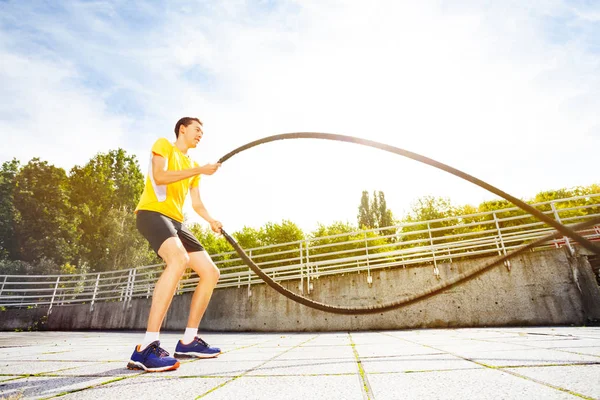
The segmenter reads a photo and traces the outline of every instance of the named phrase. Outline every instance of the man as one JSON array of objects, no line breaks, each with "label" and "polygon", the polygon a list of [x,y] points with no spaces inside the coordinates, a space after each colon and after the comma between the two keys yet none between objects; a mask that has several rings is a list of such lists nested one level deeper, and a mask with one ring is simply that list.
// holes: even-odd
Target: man
[{"label": "man", "polygon": [[199,190],[200,175],[213,175],[221,164],[207,164],[201,167],[187,155],[189,149],[196,148],[203,135],[202,122],[197,118],[180,118],[175,127],[176,142],[171,143],[165,138],[158,139],[152,147],[152,156],[145,187],[136,210],[136,225],[141,234],[149,241],[153,249],[165,262],[166,266],[155,287],[145,336],[142,343],[136,347],[127,366],[131,369],[141,369],[154,372],[172,370],[179,367],[179,362],[160,347],[159,332],[164,318],[173,298],[177,285],[188,265],[197,273],[200,279],[193,295],[186,329],[183,337],[176,346],[175,355],[183,355],[204,358],[217,356],[221,351],[217,348],[211,347],[197,336],[198,327],[203,316],[220,275],[218,269],[197,239],[183,224],[183,203],[189,191],[191,195],[193,209],[210,224],[212,231],[219,233],[222,226],[220,222],[211,217],[201,200]]}]

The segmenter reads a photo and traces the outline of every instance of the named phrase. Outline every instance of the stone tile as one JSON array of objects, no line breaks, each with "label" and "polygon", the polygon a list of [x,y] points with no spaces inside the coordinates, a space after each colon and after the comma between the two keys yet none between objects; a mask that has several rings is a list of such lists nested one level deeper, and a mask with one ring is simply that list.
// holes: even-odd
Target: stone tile
[{"label": "stone tile", "polygon": [[228,378],[188,378],[168,377],[163,374],[148,374],[138,377],[125,379],[71,394],[61,397],[61,399],[97,399],[101,400],[108,399],[132,400],[147,399],[193,399],[215,387],[220,385],[228,380]]},{"label": "stone tile", "polygon": [[307,359],[289,360],[277,360],[271,361],[249,372],[247,376],[259,375],[263,376],[296,375],[312,375],[316,374],[320,375],[337,374],[354,374],[358,372],[358,368],[355,359],[349,358],[344,359],[329,359],[311,360]]},{"label": "stone tile", "polygon": [[333,399],[356,400],[363,400],[362,385],[357,374],[349,376],[307,377],[250,377],[246,376],[235,380],[201,398],[208,400],[226,400],[237,399],[252,400],[261,399],[312,400],[329,400]]},{"label": "stone tile", "polygon": [[68,392],[100,384],[111,379],[104,377],[28,377],[12,381],[0,382],[0,397],[16,396],[20,395],[24,398],[43,398],[57,395],[61,393]]},{"label": "stone tile", "polygon": [[371,374],[367,375],[375,399],[397,400],[404,399],[453,400],[476,399],[480,400],[517,399],[529,400],[534,399],[556,400],[561,399],[575,399],[572,395],[527,380],[512,376],[497,370],[485,369],[477,369],[475,370],[449,371],[433,373],[429,372],[419,373],[384,374]]},{"label": "stone tile", "polygon": [[579,365],[575,366],[562,366],[540,367],[517,368],[509,369],[511,371],[524,376],[578,393],[593,398],[600,398],[600,384],[598,383],[600,379],[600,365]]},{"label": "stone tile", "polygon": [[242,349],[231,351],[221,354],[218,358],[219,360],[236,361],[253,361],[260,360],[265,361],[282,354],[289,349],[285,348],[263,348],[249,347]]},{"label": "stone tile", "polygon": [[[570,347],[567,348],[563,347],[559,347],[554,350],[556,350],[568,352],[578,353],[586,355],[589,355],[597,357],[597,359],[600,363],[600,346],[594,346],[592,347],[578,347],[574,348]],[[597,341],[600,342],[600,339]]]},{"label": "stone tile", "polygon": [[90,364],[54,373],[50,373],[49,375],[69,376],[96,376],[100,377],[104,376],[109,377],[117,377],[138,375],[143,372],[139,370],[130,370],[126,368],[127,361],[121,362],[109,362]]},{"label": "stone tile", "polygon": [[582,363],[597,362],[599,358],[592,356],[575,354],[546,349],[527,349],[516,351],[494,351],[486,352],[482,351],[476,352],[461,352],[456,354],[487,365],[496,366],[510,366],[533,365],[566,364]]},{"label": "stone tile", "polygon": [[197,377],[228,376],[233,377],[241,375],[265,362],[262,360],[236,361],[232,362],[224,358],[219,357],[212,359],[182,360],[180,367],[177,370],[169,372],[174,376],[183,377],[192,376]]},{"label": "stone tile", "polygon": [[442,351],[423,346],[410,344],[396,343],[381,345],[374,345],[370,344],[364,345],[356,345],[355,348],[360,358],[374,358],[394,356],[416,355],[431,354],[435,354],[444,353]]},{"label": "stone tile", "polygon": [[4,381],[18,379],[23,377],[20,375],[0,375],[0,382]]},{"label": "stone tile", "polygon": [[328,359],[333,358],[337,359],[344,358],[355,359],[353,350],[350,345],[340,346],[300,346],[284,353],[277,357],[277,360],[303,360]]},{"label": "stone tile", "polygon": [[94,362],[54,362],[56,361],[42,362],[16,361],[0,361],[0,374],[34,374],[54,372],[71,368],[83,367],[95,364]]},{"label": "stone tile", "polygon": [[361,359],[364,370],[368,373],[386,373],[395,372],[418,371],[449,370],[479,369],[484,367],[457,357],[447,354],[437,354],[435,355],[425,355],[397,356],[363,359]]}]

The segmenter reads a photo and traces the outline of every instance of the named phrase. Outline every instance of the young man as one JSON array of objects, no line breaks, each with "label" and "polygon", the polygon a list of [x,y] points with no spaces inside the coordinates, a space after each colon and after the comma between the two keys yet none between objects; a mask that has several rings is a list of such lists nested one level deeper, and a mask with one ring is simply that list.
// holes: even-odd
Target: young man
[{"label": "young man", "polygon": [[207,164],[201,167],[187,156],[188,150],[197,146],[203,135],[202,122],[196,118],[185,117],[179,120],[175,127],[176,142],[171,143],[165,138],[158,139],[153,146],[150,166],[144,189],[136,210],[136,225],[141,234],[148,240],[155,251],[165,261],[166,266],[155,287],[145,336],[142,343],[136,347],[127,366],[131,369],[142,369],[155,372],[175,369],[179,367],[179,362],[160,347],[159,332],[164,318],[173,298],[177,285],[188,265],[197,273],[200,279],[192,298],[189,317],[184,335],[176,346],[175,355],[184,355],[204,358],[217,356],[221,351],[217,348],[211,347],[196,335],[198,328],[220,275],[219,271],[195,236],[183,224],[183,203],[189,191],[191,194],[193,209],[204,219],[209,222],[213,231],[219,233],[222,226],[220,222],[211,217],[201,200],[199,190],[200,175],[213,175],[221,164]]}]

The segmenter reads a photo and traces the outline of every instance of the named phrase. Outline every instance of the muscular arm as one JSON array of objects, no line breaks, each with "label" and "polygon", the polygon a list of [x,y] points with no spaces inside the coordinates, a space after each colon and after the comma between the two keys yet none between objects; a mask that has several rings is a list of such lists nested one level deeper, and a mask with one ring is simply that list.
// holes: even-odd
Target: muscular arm
[{"label": "muscular arm", "polygon": [[206,209],[200,197],[199,187],[197,186],[190,189],[190,193],[192,201],[192,205],[195,212],[208,222],[211,223],[215,221],[210,215]]},{"label": "muscular arm", "polygon": [[167,159],[157,154],[154,154],[152,160],[152,170],[154,182],[159,185],[165,185],[177,182],[200,174],[211,175],[219,168],[221,164],[208,164],[198,167],[193,167],[188,169],[177,171],[171,171],[167,169]]},{"label": "muscular arm", "polygon": [[198,175],[202,173],[202,167],[195,167],[188,169],[177,171],[173,171],[167,170],[167,159],[154,153],[152,160],[152,172],[155,183],[159,185],[165,185],[173,183]]},{"label": "muscular arm", "polygon": [[152,161],[152,171],[155,183],[159,185],[165,185],[180,181],[200,174],[211,175],[215,173],[221,165],[220,163],[214,164],[208,164],[201,166],[178,171],[171,171],[166,168],[167,160],[163,157],[154,153]]}]

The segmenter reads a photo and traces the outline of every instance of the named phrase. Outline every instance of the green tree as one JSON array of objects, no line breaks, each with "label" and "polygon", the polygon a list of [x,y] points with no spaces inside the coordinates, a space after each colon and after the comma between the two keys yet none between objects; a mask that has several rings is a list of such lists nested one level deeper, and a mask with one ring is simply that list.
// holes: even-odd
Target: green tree
[{"label": "green tree", "polygon": [[14,206],[14,194],[16,186],[16,177],[19,171],[20,162],[15,159],[11,161],[4,162],[0,170],[0,259],[12,259],[16,258],[15,228],[16,220],[16,210]]},{"label": "green tree", "polygon": [[358,213],[358,227],[365,229],[371,229],[375,227],[375,220],[373,216],[373,212],[371,208],[368,191],[363,191],[361,197]]},{"label": "green tree", "polygon": [[362,229],[369,229],[380,228],[394,225],[394,220],[392,212],[387,208],[387,204],[384,192],[380,191],[374,191],[372,199],[370,199],[367,191],[362,191],[361,200],[357,217],[358,221],[358,226]]},{"label": "green tree", "polygon": [[[121,149],[98,154],[82,167],[77,166],[72,168],[70,178],[70,200],[75,207],[80,223],[78,227],[81,237],[79,252],[79,261],[88,263],[93,271],[100,271],[114,268],[127,260],[125,248],[128,245],[141,246],[140,252],[127,262],[135,264],[147,258],[147,244],[142,244],[142,238],[135,229],[135,221],[133,211],[138,201],[144,186],[144,177],[140,170],[135,156],[131,156]],[[133,235],[122,243],[115,239],[122,237],[122,231]],[[115,216],[122,216],[123,221],[119,221]]]},{"label": "green tree", "polygon": [[[338,221],[328,225],[319,224],[317,229],[310,234],[311,238],[309,252],[311,262],[330,260],[347,257],[352,257],[365,256],[368,248],[369,255],[389,250],[386,245],[388,243],[375,232],[360,232],[357,227],[347,223]],[[339,253],[338,254],[326,255],[333,252]]]},{"label": "green tree", "polygon": [[204,228],[201,224],[188,224],[188,229],[192,232],[203,246],[208,253],[212,256],[219,254],[230,252],[233,250],[223,236],[218,237],[209,227]]},{"label": "green tree", "polygon": [[263,246],[262,235],[260,231],[251,227],[244,226],[241,231],[235,232],[232,235],[242,248],[249,249]]},{"label": "green tree", "polygon": [[299,227],[294,223],[288,220],[284,220],[280,223],[268,222],[261,230],[263,245],[271,245],[280,244],[303,240],[304,238],[304,234],[300,227]]},{"label": "green tree", "polygon": [[64,170],[53,166],[44,161],[34,158],[20,170],[16,177],[16,189],[14,195],[14,205],[18,214],[18,218],[15,231],[17,242],[17,259],[29,262],[38,261],[44,258],[52,260],[55,264],[60,265],[72,260],[76,250],[76,242],[77,238],[76,225],[78,221],[68,200],[68,180]]},{"label": "green tree", "polygon": [[[385,192],[379,191],[377,195],[378,200],[376,204],[377,208],[377,226],[380,228],[391,226],[395,223],[392,211],[388,209],[384,193]],[[390,229],[386,230],[381,230],[380,234],[388,236],[389,235],[393,235],[396,233],[396,229]],[[387,239],[388,242],[393,242],[394,238],[392,237]]]},{"label": "green tree", "polygon": [[429,244],[430,237],[429,231],[431,228],[431,238],[437,238],[449,234],[449,232],[444,230],[435,230],[453,225],[455,221],[444,221],[430,222],[421,224],[417,222],[448,218],[454,216],[455,210],[448,198],[435,197],[431,196],[425,196],[418,199],[413,203],[411,211],[401,221],[404,225],[402,228],[402,242],[410,242],[410,247],[417,247]]},{"label": "green tree", "polygon": [[156,263],[161,261],[150,247],[148,243],[136,229],[135,214],[125,207],[118,208],[114,207],[107,211],[101,220],[97,231],[103,238],[102,243],[106,246],[103,252],[97,254],[93,264],[90,263],[90,267],[95,266],[95,271],[104,270],[116,270],[152,264]]}]

